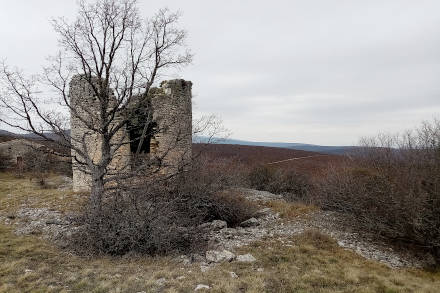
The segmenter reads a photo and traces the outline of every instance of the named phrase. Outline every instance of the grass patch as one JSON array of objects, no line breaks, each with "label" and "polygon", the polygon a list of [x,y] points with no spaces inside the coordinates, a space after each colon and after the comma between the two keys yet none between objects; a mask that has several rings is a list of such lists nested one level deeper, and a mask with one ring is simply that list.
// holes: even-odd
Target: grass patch
[{"label": "grass patch", "polygon": [[431,272],[420,270],[391,269],[379,263],[367,260],[350,251],[340,248],[333,239],[316,231],[307,231],[301,235],[280,241],[265,240],[240,249],[242,253],[250,253],[257,258],[257,262],[249,265],[235,263],[225,264],[219,269],[224,273],[228,271],[235,271],[240,278],[227,280],[215,277],[218,271],[209,272],[213,288],[212,292],[349,292],[438,292],[440,287],[440,272]]},{"label": "grass patch", "polygon": [[[0,213],[13,214],[24,205],[33,208],[44,208],[42,207],[53,209],[63,212],[75,210],[81,206],[87,199],[87,195],[71,191],[59,190],[55,188],[49,189],[41,187],[36,180],[32,180],[28,178],[18,178],[13,173],[0,172]],[[48,179],[50,185],[55,187],[61,183],[61,177],[57,175],[51,175]]]},{"label": "grass patch", "polygon": [[150,289],[157,287],[155,283],[158,278],[164,276],[169,279],[181,275],[185,272],[172,264],[169,258],[151,258],[145,257],[131,258],[80,258],[59,250],[48,243],[36,237],[30,236],[16,236],[10,228],[0,224],[0,292],[131,292],[146,291],[150,293]]},{"label": "grass patch", "polygon": [[[440,287],[440,273],[417,270],[402,270],[391,269],[376,262],[368,261],[349,251],[339,248],[333,240],[314,231],[308,232],[302,235],[281,241],[265,240],[240,249],[239,253],[250,253],[258,259],[253,264],[235,263],[224,263],[204,273],[195,265],[184,267],[165,257],[89,258],[82,258],[70,255],[33,236],[24,237],[13,234],[11,228],[0,225],[0,292],[137,292],[141,291],[154,292],[161,287],[156,281],[161,278],[167,279],[161,292],[192,292],[197,284],[206,284],[212,287],[211,292],[402,292],[437,292]],[[230,276],[231,270],[239,276],[236,280]]]},{"label": "grass patch", "polygon": [[279,213],[280,217],[286,220],[293,220],[297,218],[306,216],[312,212],[317,210],[317,207],[310,205],[304,205],[306,204],[288,202],[282,201],[275,200],[269,201],[264,203],[264,206],[271,208],[275,212]]}]

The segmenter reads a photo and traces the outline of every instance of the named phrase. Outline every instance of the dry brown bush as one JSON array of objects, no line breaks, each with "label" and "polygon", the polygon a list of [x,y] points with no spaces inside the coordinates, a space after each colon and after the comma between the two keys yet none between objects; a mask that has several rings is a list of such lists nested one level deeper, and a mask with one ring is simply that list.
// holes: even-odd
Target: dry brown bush
[{"label": "dry brown bush", "polygon": [[140,183],[127,185],[122,184],[115,191],[106,193],[103,202],[102,209],[99,213],[95,213],[93,208],[86,208],[78,219],[81,228],[74,238],[72,248],[81,254],[99,254],[122,255],[133,253],[156,255],[193,252],[205,249],[206,239],[205,231],[199,228],[200,224],[214,220],[224,220],[232,227],[253,216],[257,207],[235,194],[227,191],[219,192],[227,187],[225,183],[226,179],[212,169],[206,169],[203,160],[194,163],[194,168],[173,178],[165,180],[158,178],[146,178]]},{"label": "dry brown bush", "polygon": [[254,215],[258,208],[258,206],[242,197],[242,195],[236,192],[230,190],[227,190],[211,195],[204,211],[205,216],[204,221],[211,221],[216,219],[225,221],[228,223],[228,227],[234,227],[238,225],[242,222],[250,218]]},{"label": "dry brown bush", "polygon": [[75,236],[71,247],[82,254],[97,254],[124,255],[130,253],[134,253],[154,255],[178,252],[187,252],[195,249],[197,245],[203,244],[203,237],[197,229],[198,218],[195,212],[187,213],[191,208],[186,206],[186,197],[153,188],[147,190],[131,190],[124,193],[119,191],[111,194],[107,194],[100,213],[93,213],[93,208],[86,209],[79,221],[82,228]]},{"label": "dry brown bush", "polygon": [[309,197],[309,194],[313,188],[311,181],[308,176],[291,169],[279,169],[265,165],[261,165],[256,167],[249,172],[248,179],[249,184],[251,187],[259,190],[263,190],[278,194],[282,194],[287,201],[308,201]]},{"label": "dry brown bush", "polygon": [[62,174],[62,175],[71,176],[72,170],[70,162],[63,161],[57,156],[50,153],[45,149],[31,149],[23,155],[24,168],[23,171],[27,173],[30,177],[36,179],[38,183],[41,187],[47,188],[49,186],[46,184],[47,179],[51,173]]},{"label": "dry brown bush", "polygon": [[436,120],[430,123],[425,123],[418,129],[400,136],[383,135],[362,141],[363,148],[353,157],[351,163],[342,168],[329,170],[326,177],[318,185],[318,191],[315,195],[317,200],[323,208],[339,211],[351,214],[355,220],[354,224],[374,232],[381,236],[394,240],[414,244],[431,251],[436,258],[440,260],[440,122]]}]

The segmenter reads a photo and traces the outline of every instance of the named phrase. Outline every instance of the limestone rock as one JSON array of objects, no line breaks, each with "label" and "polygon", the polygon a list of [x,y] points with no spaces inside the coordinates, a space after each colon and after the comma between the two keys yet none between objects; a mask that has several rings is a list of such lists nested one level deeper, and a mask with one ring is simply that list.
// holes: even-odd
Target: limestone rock
[{"label": "limestone rock", "polygon": [[255,227],[260,225],[260,222],[255,218],[251,218],[247,220],[242,222],[240,225],[242,227]]},{"label": "limestone rock", "polygon": [[211,226],[210,224],[212,230],[216,231],[219,230],[224,229],[222,228],[227,228],[227,223],[225,221],[219,220],[214,220],[213,222],[212,220]]},{"label": "limestone rock", "polygon": [[271,214],[271,209],[269,208],[264,208],[259,210],[255,213],[255,217],[257,217],[258,218],[267,216]]},{"label": "limestone rock", "polygon": [[238,278],[238,275],[234,272],[230,272],[230,276],[233,278]]},{"label": "limestone rock", "polygon": [[236,260],[239,262],[244,262],[251,263],[256,261],[255,257],[254,257],[250,254],[244,254],[246,255],[241,255],[237,256]]},{"label": "limestone rock", "polygon": [[207,285],[201,284],[198,284],[195,289],[194,291],[204,290],[204,289],[208,290],[211,288]]},{"label": "limestone rock", "polygon": [[166,279],[165,278],[161,278],[159,279],[158,279],[155,281],[156,285],[160,286],[164,286],[166,282]]},{"label": "limestone rock", "polygon": [[231,252],[227,250],[220,251],[214,250],[210,250],[206,252],[206,257],[207,261],[212,263],[229,262],[235,259],[235,255]]},{"label": "limestone rock", "polygon": [[212,268],[211,266],[206,263],[202,263],[200,266],[200,269],[202,273],[206,272]]}]

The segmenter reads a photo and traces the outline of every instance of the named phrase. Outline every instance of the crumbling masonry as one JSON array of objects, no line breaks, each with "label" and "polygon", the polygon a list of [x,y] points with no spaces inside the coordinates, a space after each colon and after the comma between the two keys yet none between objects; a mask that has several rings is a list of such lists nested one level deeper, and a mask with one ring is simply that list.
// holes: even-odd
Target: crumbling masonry
[{"label": "crumbling masonry", "polygon": [[[151,89],[145,103],[134,103],[137,105],[141,104],[149,109],[130,109],[142,113],[148,113],[148,121],[135,120],[120,129],[113,139],[115,143],[124,142],[115,153],[107,172],[109,174],[127,171],[132,168],[133,158],[138,146],[132,136],[139,135],[139,131],[147,122],[150,127],[141,151],[142,158],[146,160],[153,160],[160,157],[162,168],[174,169],[179,168],[191,159],[192,137],[192,96],[191,92],[192,82],[180,79],[162,82],[160,87]],[[70,84],[70,100],[72,111],[77,112],[71,114],[71,143],[88,154],[96,163],[100,158],[101,141],[98,134],[90,129],[85,123],[91,123],[96,125],[97,121],[93,121],[99,112],[99,103],[90,85],[83,77],[78,75],[73,78]],[[84,168],[75,158],[76,152],[72,149],[73,187],[74,191],[86,191],[90,189],[91,175],[84,172]],[[115,121],[119,121],[124,117],[118,116]],[[84,149],[83,141],[87,147]],[[135,98],[140,99],[140,96]]]}]

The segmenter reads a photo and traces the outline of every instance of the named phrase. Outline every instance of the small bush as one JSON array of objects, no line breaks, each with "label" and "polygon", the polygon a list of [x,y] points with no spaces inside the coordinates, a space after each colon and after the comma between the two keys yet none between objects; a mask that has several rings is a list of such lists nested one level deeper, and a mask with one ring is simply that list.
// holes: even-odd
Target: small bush
[{"label": "small bush", "polygon": [[124,195],[118,194],[107,195],[107,199],[99,212],[91,208],[86,209],[81,219],[82,229],[74,236],[73,249],[83,254],[97,254],[124,255],[128,253],[133,253],[155,255],[182,252],[196,251],[197,245],[203,245],[204,238],[195,224],[197,220],[188,215],[183,214],[179,206],[183,201],[173,198],[166,198],[167,194],[162,193],[151,196],[142,196],[143,200],[133,198],[133,194]]},{"label": "small bush", "polygon": [[248,176],[248,180],[251,187],[256,189],[259,190],[263,190],[270,191],[274,188],[272,188],[273,184],[277,177],[277,173],[275,169],[264,165],[260,165],[262,166],[258,166],[251,170]]},{"label": "small bush", "polygon": [[234,227],[238,225],[242,222],[250,218],[254,215],[258,208],[255,204],[247,200],[240,195],[228,190],[218,193],[212,195],[207,198],[197,198],[196,200],[199,205],[202,203],[200,212],[205,215],[203,221],[221,220],[226,221],[229,227]]},{"label": "small bush", "polygon": [[248,176],[248,180],[251,187],[259,190],[263,190],[278,194],[282,194],[287,201],[307,201],[310,193],[313,187],[312,184],[307,176],[299,173],[294,170],[285,170],[277,169],[262,165],[252,169]]},{"label": "small bush", "polygon": [[312,184],[307,176],[297,172],[293,170],[288,170],[290,171],[286,171],[281,175],[279,180],[275,182],[274,190],[278,193],[283,194],[284,198],[289,201],[309,201],[309,195],[313,188]]}]

